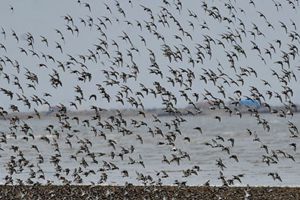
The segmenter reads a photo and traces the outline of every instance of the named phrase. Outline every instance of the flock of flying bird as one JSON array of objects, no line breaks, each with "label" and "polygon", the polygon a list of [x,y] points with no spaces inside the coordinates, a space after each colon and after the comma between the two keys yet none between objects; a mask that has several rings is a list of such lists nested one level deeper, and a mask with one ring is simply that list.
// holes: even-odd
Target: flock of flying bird
[{"label": "flock of flying bird", "polygon": [[[257,2],[251,0],[241,6],[234,0],[227,0],[222,3],[198,1],[188,3],[177,0],[165,0],[148,5],[139,1],[111,1],[105,3],[93,2],[97,5],[80,0],[71,2],[86,14],[81,16],[66,14],[61,18],[64,25],[53,30],[54,38],[29,32],[23,35],[8,27],[2,27],[0,34],[0,95],[1,99],[0,116],[9,125],[0,132],[0,156],[9,155],[9,160],[1,167],[6,169],[5,184],[35,184],[41,182],[51,183],[50,178],[45,175],[42,165],[47,162],[54,172],[52,178],[64,184],[84,183],[83,177],[94,175],[101,178],[93,184],[104,184],[108,177],[107,172],[120,173],[124,178],[135,174],[137,180],[145,184],[161,184],[161,180],[170,177],[165,170],[157,172],[155,177],[136,171],[121,170],[122,166],[117,166],[115,160],[121,160],[130,165],[137,165],[147,169],[146,158],[140,155],[133,159],[133,153],[139,150],[133,145],[126,147],[120,145],[118,140],[110,137],[111,133],[125,137],[134,135],[139,143],[143,144],[143,134],[151,134],[153,138],[159,138],[159,142],[154,145],[171,147],[170,155],[161,156],[163,165],[178,165],[191,159],[189,153],[176,146],[177,140],[182,139],[189,144],[192,139],[181,130],[181,125],[186,122],[185,115],[200,115],[202,111],[199,103],[203,101],[208,103],[211,110],[223,110],[227,115],[215,115],[216,123],[222,123],[222,118],[237,114],[241,119],[244,114],[237,105],[242,98],[255,99],[273,115],[287,121],[288,131],[294,142],[287,144],[291,151],[275,150],[265,144],[253,130],[248,129],[243,131],[264,149],[261,161],[268,166],[278,163],[280,159],[290,159],[295,161],[293,154],[297,149],[297,139],[299,132],[295,123],[290,120],[297,108],[293,100],[295,94],[291,85],[295,85],[300,68],[297,63],[300,40],[297,23],[291,19],[283,21],[275,21],[256,6]],[[230,152],[235,144],[235,138],[225,138],[220,135],[209,142],[204,142],[204,147],[217,149],[229,156],[229,162],[239,162],[239,156]],[[39,108],[58,106],[55,116],[56,124],[46,124],[43,136],[38,137],[31,126],[31,120],[38,120],[44,117]],[[72,54],[67,47],[69,41],[84,40],[81,35],[93,33],[97,38],[89,49],[80,49],[86,53]],[[242,183],[243,174],[238,174],[228,178],[223,173],[226,167],[223,157],[214,161],[220,170],[220,179],[223,185],[232,185],[238,182]],[[277,1],[271,0],[268,3],[275,14],[288,10],[295,11],[298,7],[298,0]],[[255,108],[249,107],[247,110],[265,132],[272,132],[272,126]],[[147,104],[152,101],[158,102],[164,112],[168,114],[171,120],[164,122],[160,116],[149,114]],[[69,109],[79,110],[81,105],[88,105],[92,115],[89,119],[69,113]],[[135,117],[124,116],[123,109],[116,109],[109,113],[102,105],[117,105],[122,108],[133,108]],[[66,103],[61,103],[55,92],[62,89],[72,94],[73,99]],[[199,174],[201,166],[195,165],[190,168],[182,171],[184,178]],[[99,138],[103,145],[107,145],[108,152],[98,153],[94,143]],[[61,165],[62,159],[70,159],[78,164],[73,170]],[[197,137],[207,133],[200,125],[193,127]],[[79,135],[82,128],[77,127],[85,127],[88,133],[94,135],[95,141],[89,139],[83,134]],[[17,114],[25,108],[33,113],[25,119]],[[31,150],[21,148],[13,143],[21,139]],[[33,65],[27,68],[22,59],[16,59],[14,53],[25,60],[29,58]],[[267,174],[277,181],[282,181],[278,172],[271,172]],[[60,144],[75,152],[67,158]],[[26,151],[35,151],[37,159],[27,159]],[[11,15],[17,14],[18,10],[12,4],[9,8]],[[40,149],[47,147],[53,155],[44,155]],[[270,101],[282,104],[282,109],[273,108]],[[28,177],[24,180],[17,175],[28,172]],[[177,105],[183,102],[190,107],[182,109]],[[106,11],[97,16],[97,6]],[[186,181],[175,180],[174,184],[185,185]],[[135,18],[133,12],[140,13],[144,18]],[[194,4],[196,9],[190,9],[184,4]],[[7,47],[12,44],[17,46],[16,50]],[[72,88],[68,88],[68,82],[75,83]],[[276,31],[275,39],[268,35]],[[97,171],[88,167],[97,166]],[[226,103],[231,101],[232,107]],[[276,82],[276,88],[271,85]],[[96,90],[86,90],[90,87]],[[139,132],[146,129],[146,133]]]}]

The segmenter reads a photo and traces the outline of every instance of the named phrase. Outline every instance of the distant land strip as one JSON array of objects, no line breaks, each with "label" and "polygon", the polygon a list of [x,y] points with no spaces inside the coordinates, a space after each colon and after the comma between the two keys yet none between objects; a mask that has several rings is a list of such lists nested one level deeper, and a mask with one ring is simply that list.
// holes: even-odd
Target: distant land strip
[{"label": "distant land strip", "polygon": [[[236,111],[243,113],[253,113],[257,111],[259,113],[264,113],[277,114],[279,117],[281,113],[292,115],[299,112],[300,105],[295,105],[294,108],[290,108],[283,106],[271,106],[269,107],[261,106],[257,109],[245,106],[239,106],[229,105],[228,107],[233,113],[228,113],[226,109],[222,108],[215,107],[208,104],[202,104],[197,110],[192,106],[188,106],[184,108],[179,108],[176,110],[168,110],[165,108],[155,108],[142,110],[140,109],[111,109],[97,108],[100,110],[97,112],[103,116],[110,116],[115,114],[119,111],[124,116],[130,117],[137,116],[138,111],[142,111],[146,115],[167,116],[172,116],[178,114],[182,116],[187,115],[207,115],[220,114],[236,115]],[[35,119],[46,119],[51,117],[55,117],[60,111],[59,109],[51,111],[41,111],[37,114],[36,112],[12,112],[5,115],[0,116],[0,120],[6,120],[15,117],[22,119],[34,118]],[[67,109],[65,114],[68,116],[92,116],[96,114],[96,111],[92,109],[86,110],[75,110],[77,111]]]}]

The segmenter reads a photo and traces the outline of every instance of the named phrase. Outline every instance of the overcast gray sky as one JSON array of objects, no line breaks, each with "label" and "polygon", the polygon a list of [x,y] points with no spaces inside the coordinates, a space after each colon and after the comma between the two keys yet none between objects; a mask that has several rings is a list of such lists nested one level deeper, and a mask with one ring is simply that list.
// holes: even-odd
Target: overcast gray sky
[{"label": "overcast gray sky", "polygon": [[[209,1],[207,9],[218,11],[224,20],[218,21],[203,10],[202,1],[182,1],[182,8],[179,12],[176,8],[176,1],[169,0],[170,6],[164,4],[160,1],[132,1],[132,5],[127,1],[118,2],[126,15],[125,17],[119,12],[115,1],[82,1],[80,5],[74,0],[53,0],[49,1],[43,0],[10,1],[2,0],[0,10],[0,26],[6,31],[6,39],[1,33],[0,42],[8,50],[0,49],[0,57],[6,61],[5,55],[12,60],[17,60],[21,70],[19,74],[8,62],[1,64],[3,69],[0,73],[0,87],[14,92],[14,97],[12,101],[1,91],[0,96],[0,105],[6,109],[12,104],[17,105],[20,110],[27,110],[23,103],[17,100],[16,94],[23,95],[30,100],[33,95],[44,98],[52,105],[62,104],[69,106],[75,97],[74,86],[79,85],[83,90],[85,99],[78,107],[83,110],[93,105],[108,108],[131,108],[130,104],[126,102],[124,106],[116,101],[115,95],[123,84],[131,88],[133,92],[132,96],[136,98],[135,92],[141,91],[140,83],[150,88],[154,88],[153,82],[156,81],[176,95],[178,100],[177,107],[183,107],[187,105],[185,98],[181,96],[179,90],[185,89],[178,84],[173,87],[171,83],[167,82],[167,77],[173,77],[168,66],[174,69],[191,69],[195,74],[191,90],[186,91],[190,98],[196,102],[191,93],[200,93],[200,102],[205,89],[211,92],[217,97],[229,102],[229,97],[236,97],[234,91],[238,90],[242,91],[243,95],[250,96],[250,86],[256,86],[260,92],[266,96],[266,102],[276,106],[281,104],[277,98],[268,99],[265,93],[269,90],[280,94],[283,90],[282,85],[272,73],[272,69],[282,76],[280,65],[273,63],[282,59],[283,52],[289,52],[291,45],[299,46],[299,41],[292,41],[289,36],[292,31],[298,32],[300,25],[299,5],[295,4],[297,9],[293,9],[291,3],[280,1],[282,5],[277,11],[273,1],[269,0],[261,1],[255,1],[255,6],[246,1]],[[157,32],[165,38],[165,43],[175,50],[175,46],[181,48],[185,45],[191,52],[192,59],[196,59],[196,45],[205,45],[205,35],[209,36],[216,41],[221,40],[226,47],[211,42],[212,58],[208,56],[206,52],[202,49],[205,56],[202,63],[196,63],[194,67],[188,61],[190,56],[182,52],[183,60],[176,62],[174,60],[170,63],[167,57],[163,56],[162,48],[163,42],[147,30],[145,22],[151,22],[150,17],[141,5],[151,8],[153,14]],[[61,68],[57,68],[59,61],[65,64],[69,59],[68,54],[79,60],[79,55],[89,55],[89,49],[95,52],[95,44],[99,44],[99,39],[106,40],[100,33],[95,25],[91,27],[80,22],[80,17],[88,23],[88,19],[92,18],[94,24],[99,24],[99,17],[105,24],[106,28],[100,25],[107,38],[109,58],[100,53],[96,63],[92,61],[86,61],[87,69],[83,69],[77,64],[64,72]],[[231,78],[237,82],[237,74],[242,74],[240,67],[244,68],[251,67],[256,70],[258,77],[253,74],[249,76],[243,76],[244,85],[224,84],[220,78],[215,86],[211,81],[206,84],[198,78],[205,73],[203,69],[215,71],[219,75],[217,68],[221,68],[224,73],[228,75],[226,78],[229,82]],[[103,74],[103,70],[111,70],[110,67],[119,72],[129,73],[133,71],[127,65],[132,66],[131,58],[127,55],[128,50],[132,52],[134,61],[140,70],[137,80],[131,79],[126,83],[107,87],[103,81],[107,80]],[[168,25],[163,26],[158,17],[163,13],[161,6],[165,7],[168,11],[192,37],[192,40],[180,32],[172,19],[167,15]],[[234,44],[241,46],[246,53],[247,57],[240,55],[235,62],[236,72],[231,68],[225,52],[235,52]],[[150,61],[148,48],[155,53],[156,62],[163,73],[163,78],[154,74],[149,74]],[[161,98],[155,98],[152,94],[140,99],[146,108],[161,107]],[[26,68],[38,75],[39,81],[35,90],[26,86],[30,81],[25,78]],[[117,42],[124,59],[124,66],[113,66],[111,61],[117,56],[116,47],[111,44],[113,40]],[[53,74],[53,68],[59,72],[63,86],[56,88],[51,87],[49,74]],[[77,75],[69,73],[73,70],[86,70],[92,74],[92,80],[84,82],[78,80]],[[292,78],[288,85],[294,92],[292,99],[295,103],[300,103],[299,83]],[[300,64],[298,54],[294,60],[290,55],[290,68],[284,64],[284,69],[294,72],[298,79],[300,71],[296,69]],[[222,38],[222,33],[241,33],[242,40],[231,43]],[[97,90],[96,84],[102,84],[113,99],[110,103],[105,100]],[[139,52],[131,50],[131,45],[119,36],[124,36],[123,30],[129,36],[134,46]],[[33,49],[27,45],[26,37],[28,33],[32,34],[34,41]],[[251,41],[255,42],[261,50],[261,55],[267,63],[263,62],[257,50],[252,49]],[[13,84],[14,75],[18,77],[24,93]],[[46,105],[37,105],[32,101],[32,107],[39,110],[48,109]],[[218,92],[218,86],[223,85],[226,93],[226,99]],[[63,19],[67,14],[73,18],[74,26]],[[54,56],[56,62],[42,58],[42,54]],[[55,29],[59,29],[64,34],[65,42],[61,40]],[[74,30],[78,26],[79,35],[67,30],[67,24]],[[264,36],[256,34],[255,39],[249,31],[257,32],[255,25]],[[49,44],[49,48],[42,42],[40,36],[47,37]],[[97,101],[89,100],[89,96],[94,93],[98,95]],[[245,27],[246,37],[240,32],[243,22]],[[230,5],[234,8],[231,14],[224,4]],[[56,41],[62,46],[63,54],[56,47]],[[265,53],[267,48],[272,52],[272,59]],[[12,35],[13,30],[18,35],[19,43]],[[275,54],[270,47],[270,42],[277,49]],[[32,56],[30,49],[37,53],[41,57]],[[189,10],[197,15],[197,19],[189,15]],[[53,97],[42,97],[45,92],[50,93]],[[205,22],[210,30],[200,28]],[[268,81],[272,87],[265,85],[261,79]],[[45,64],[49,68],[40,68],[38,64]],[[4,77],[6,73],[10,78],[10,84]],[[140,36],[145,38],[147,46],[141,41]],[[279,39],[282,44],[280,48],[275,41]],[[112,14],[107,10],[104,3],[110,7]],[[138,20],[142,25],[142,31],[137,25]],[[281,22],[287,26],[287,33],[282,26]],[[89,3],[91,11],[85,6],[85,2]],[[20,51],[20,48],[24,48],[28,55]],[[296,25],[297,31],[293,28],[292,21]],[[105,20],[103,16],[108,17],[111,22]],[[176,39],[173,35],[178,35],[181,39]],[[258,12],[264,13],[264,19]],[[274,28],[268,26],[267,20]],[[233,22],[228,23],[227,18]],[[188,24],[194,24],[194,28]],[[128,25],[127,21],[133,23]],[[218,66],[219,61],[222,66]]]}]

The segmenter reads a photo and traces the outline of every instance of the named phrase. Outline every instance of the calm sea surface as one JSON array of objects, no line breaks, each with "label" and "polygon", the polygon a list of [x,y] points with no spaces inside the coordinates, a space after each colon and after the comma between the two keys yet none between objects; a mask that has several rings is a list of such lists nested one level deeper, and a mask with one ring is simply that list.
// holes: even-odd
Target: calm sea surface
[{"label": "calm sea surface", "polygon": [[[33,182],[45,183],[49,180],[56,184],[62,184],[62,180],[68,180],[75,184],[87,184],[94,183],[122,185],[126,182],[143,185],[142,176],[152,176],[146,182],[160,182],[164,184],[174,184],[176,180],[180,182],[185,181],[187,185],[203,185],[208,179],[211,185],[221,185],[220,174],[221,168],[217,166],[217,160],[221,160],[225,166],[222,172],[225,179],[232,179],[234,175],[244,174],[240,182],[234,179],[234,185],[239,185],[300,186],[300,158],[298,149],[293,149],[292,142],[299,146],[299,139],[292,136],[288,125],[289,121],[298,126],[300,122],[300,115],[296,113],[293,117],[282,118],[269,114],[261,114],[261,118],[269,122],[270,132],[266,131],[261,124],[258,124],[256,118],[245,113],[241,118],[237,116],[221,116],[221,123],[213,115],[197,116],[184,116],[185,121],[178,126],[179,132],[173,125],[169,129],[164,123],[172,123],[173,117],[158,117],[162,122],[154,122],[153,116],[123,117],[127,123],[126,128],[133,132],[124,135],[114,126],[111,132],[108,125],[103,127],[99,126],[88,117],[79,117],[79,124],[75,120],[67,119],[71,129],[61,128],[62,124],[58,123],[57,118],[33,119],[20,122],[20,127],[27,123],[31,128],[26,135],[20,128],[10,130],[9,121],[0,120],[0,129],[3,133],[1,141],[6,137],[6,143],[0,143],[0,181],[4,183],[4,177],[9,173],[8,164],[12,158],[15,162],[15,171],[12,176],[14,182],[18,179],[25,181],[30,177]],[[275,180],[268,173],[277,173],[283,181]],[[58,166],[52,163],[54,154],[59,160]],[[103,118],[100,122],[112,124],[109,118]],[[170,164],[163,162],[164,156],[169,161],[175,158]],[[51,133],[45,129],[52,124]],[[238,162],[229,156],[237,155]],[[195,127],[201,127],[203,133],[201,134]],[[154,136],[148,131],[150,127],[154,132]],[[147,125],[139,126],[143,120]],[[20,161],[23,156],[28,162]],[[231,143],[230,138],[234,139],[233,148]],[[197,172],[189,174],[188,169]],[[137,124],[132,123],[132,119],[137,120]],[[43,162],[38,158],[40,154],[43,158]],[[12,136],[11,132],[16,133],[16,138]],[[94,125],[97,135],[92,131]],[[248,134],[247,129],[251,130],[252,135]],[[49,138],[49,143],[42,138]],[[19,147],[15,152],[12,147]],[[291,160],[288,155],[292,156],[295,161]],[[67,140],[69,140],[72,146],[68,145]],[[92,158],[91,154],[94,154],[94,163]],[[85,120],[89,120],[90,124],[87,124]],[[162,134],[157,133],[160,128]],[[179,157],[179,164],[175,161]],[[143,142],[136,138],[141,137]],[[174,144],[169,143],[175,139]],[[36,146],[39,152],[32,146]],[[268,166],[267,160],[271,161]],[[173,139],[167,140],[168,137]],[[33,135],[34,139],[29,134]]]}]

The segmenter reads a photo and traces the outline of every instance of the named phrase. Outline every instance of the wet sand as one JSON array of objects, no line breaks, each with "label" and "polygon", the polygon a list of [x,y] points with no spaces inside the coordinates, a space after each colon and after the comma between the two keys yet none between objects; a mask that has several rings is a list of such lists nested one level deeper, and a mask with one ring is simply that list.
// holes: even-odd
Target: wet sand
[{"label": "wet sand", "polygon": [[300,199],[300,187],[222,187],[191,187],[183,186],[179,187],[175,186],[149,186],[145,187],[141,186],[65,186],[55,186],[51,185],[47,186],[1,186],[0,188],[0,199],[12,200],[13,199],[60,199],[58,200],[67,199],[111,199],[161,199],[211,199],[209,200],[218,199],[252,199],[267,200],[265,199],[275,200],[279,199],[290,200],[295,200]]}]

